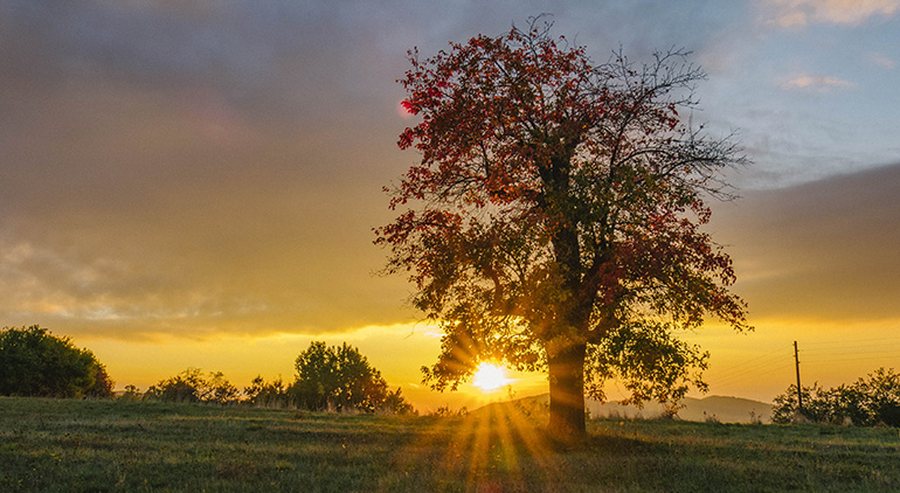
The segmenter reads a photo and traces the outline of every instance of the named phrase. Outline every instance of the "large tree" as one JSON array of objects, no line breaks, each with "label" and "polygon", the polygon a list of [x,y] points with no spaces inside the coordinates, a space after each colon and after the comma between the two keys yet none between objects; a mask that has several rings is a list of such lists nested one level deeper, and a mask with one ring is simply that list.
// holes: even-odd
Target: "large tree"
[{"label": "large tree", "polygon": [[26,327],[5,327],[0,330],[0,395],[51,397],[69,398],[76,397],[111,397],[113,384],[105,368],[90,350],[77,348],[68,337],[55,336],[48,330],[37,325]]},{"label": "large tree", "polygon": [[442,352],[435,366],[422,369],[434,389],[455,388],[482,359],[499,358],[522,370],[548,369],[550,392],[550,429],[572,439],[585,434],[584,394],[602,397],[602,381],[617,375],[638,401],[653,398],[663,401],[682,397],[691,383],[703,387],[699,372],[706,367],[706,353],[678,339],[676,330],[697,328],[710,314],[739,330],[746,329],[744,302],[728,289],[735,279],[730,259],[701,228],[711,217],[705,199],[730,196],[719,172],[745,160],[730,137],[714,138],[685,118],[696,105],[694,86],[706,76],[680,50],[657,54],[649,63],[636,65],[617,51],[606,63],[593,64],[584,49],[550,33],[550,24],[534,18],[526,29],[515,28],[498,37],[479,35],[423,60],[415,49],[409,53],[411,67],[400,81],[409,95],[401,104],[420,121],[400,134],[399,147],[419,150],[421,158],[389,192],[391,208],[400,213],[392,223],[376,229],[377,242],[390,247],[389,272],[408,272],[417,289],[412,303],[444,328]]}]

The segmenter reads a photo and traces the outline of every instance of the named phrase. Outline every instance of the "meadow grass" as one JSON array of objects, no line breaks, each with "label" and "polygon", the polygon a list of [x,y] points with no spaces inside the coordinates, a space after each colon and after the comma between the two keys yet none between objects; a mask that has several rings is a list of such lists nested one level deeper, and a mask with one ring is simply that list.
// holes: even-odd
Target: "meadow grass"
[{"label": "meadow grass", "polygon": [[412,417],[320,414],[292,411],[145,402],[0,398],[0,491],[416,491],[787,491],[900,491],[900,436],[897,429],[819,426],[737,425],[667,421],[591,421],[589,441],[578,446],[557,446],[542,427],[508,405],[464,418]]}]

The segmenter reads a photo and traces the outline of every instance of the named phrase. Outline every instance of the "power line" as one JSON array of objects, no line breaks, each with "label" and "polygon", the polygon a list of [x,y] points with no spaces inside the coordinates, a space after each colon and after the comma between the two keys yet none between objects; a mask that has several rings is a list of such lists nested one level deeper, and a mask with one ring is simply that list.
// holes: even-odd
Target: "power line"
[{"label": "power line", "polygon": [[851,345],[857,343],[876,343],[890,341],[900,343],[900,336],[895,336],[893,337],[863,338],[850,338],[843,340],[819,341],[804,343],[804,347],[809,346],[815,347],[836,345],[843,346]]},{"label": "power line", "polygon": [[760,377],[778,373],[783,373],[787,374],[793,363],[789,361],[785,361],[780,364],[769,366],[768,368],[761,371],[750,371],[723,378],[716,378],[714,381],[716,386],[728,384],[740,381],[749,375],[753,375],[755,377]]},{"label": "power line", "polygon": [[873,355],[874,356],[882,355],[891,356],[891,355],[900,354],[900,348],[893,349],[891,348],[884,349],[886,348],[877,349],[873,348],[871,349],[858,349],[822,352],[824,351],[814,352],[810,351],[809,354],[817,358],[826,359],[837,357],[850,355],[859,356]]},{"label": "power line", "polygon": [[758,371],[772,366],[776,364],[787,362],[788,356],[781,354],[768,354],[753,359],[741,364],[732,366],[727,368],[717,375],[721,379],[729,379],[736,376],[741,376],[753,373],[757,373]]},{"label": "power line", "polygon": [[[872,355],[858,356],[850,355],[847,357],[838,356],[830,358],[817,359],[807,360],[811,363],[828,363],[832,362],[855,361],[867,361],[884,360],[895,356],[894,354],[884,354],[882,355]],[[900,358],[900,354],[896,356]]]}]

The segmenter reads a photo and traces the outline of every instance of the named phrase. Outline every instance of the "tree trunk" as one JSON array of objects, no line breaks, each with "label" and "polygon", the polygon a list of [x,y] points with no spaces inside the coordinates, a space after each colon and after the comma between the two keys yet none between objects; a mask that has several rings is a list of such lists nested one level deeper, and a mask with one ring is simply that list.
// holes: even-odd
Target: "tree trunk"
[{"label": "tree trunk", "polygon": [[549,408],[549,432],[563,441],[576,441],[582,439],[585,435],[584,369],[586,346],[582,343],[563,348],[548,358],[550,399]]}]

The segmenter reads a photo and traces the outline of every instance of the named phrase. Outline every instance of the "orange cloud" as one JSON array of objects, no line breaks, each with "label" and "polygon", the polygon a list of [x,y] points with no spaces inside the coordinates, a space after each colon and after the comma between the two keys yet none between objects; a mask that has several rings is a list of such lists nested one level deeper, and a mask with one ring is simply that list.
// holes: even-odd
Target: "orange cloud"
[{"label": "orange cloud", "polygon": [[768,320],[787,320],[824,323],[860,323],[864,321],[900,319],[896,301],[900,295],[900,264],[897,260],[896,244],[900,244],[900,229],[894,227],[900,220],[895,198],[900,188],[900,165],[894,165],[776,190],[748,192],[744,198],[733,203],[719,204],[713,220],[717,230],[713,236],[727,246],[734,259],[739,281],[735,287],[749,302],[753,321]]},{"label": "orange cloud", "polygon": [[893,69],[896,65],[896,61],[893,59],[881,53],[873,52],[868,55],[867,59],[872,63],[884,69],[889,70]]},{"label": "orange cloud", "polygon": [[900,0],[765,0],[764,4],[769,10],[770,22],[784,28],[801,27],[814,23],[823,23],[849,25],[858,25],[876,16],[892,17],[900,8]]},{"label": "orange cloud", "polygon": [[782,82],[780,85],[783,89],[789,89],[812,90],[820,92],[826,92],[835,89],[843,89],[855,87],[855,83],[832,76],[803,74],[799,74]]}]

